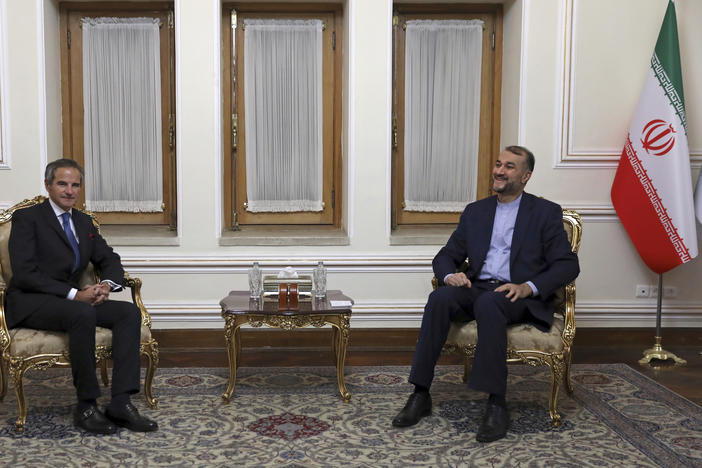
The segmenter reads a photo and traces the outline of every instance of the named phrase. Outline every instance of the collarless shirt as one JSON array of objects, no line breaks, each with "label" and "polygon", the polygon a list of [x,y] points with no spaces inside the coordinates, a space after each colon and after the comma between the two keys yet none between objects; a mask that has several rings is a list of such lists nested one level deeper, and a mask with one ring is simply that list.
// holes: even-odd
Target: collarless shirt
[{"label": "collarless shirt", "polygon": [[510,271],[510,256],[513,233],[522,196],[521,194],[516,200],[506,203],[497,202],[491,238],[489,248],[481,270],[478,279],[495,279],[500,281],[511,282]]}]

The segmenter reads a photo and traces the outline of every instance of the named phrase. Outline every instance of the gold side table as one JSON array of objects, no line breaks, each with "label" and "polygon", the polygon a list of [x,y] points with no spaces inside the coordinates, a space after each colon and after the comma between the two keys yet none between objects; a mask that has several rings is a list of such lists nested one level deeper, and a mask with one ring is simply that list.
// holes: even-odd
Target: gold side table
[{"label": "gold side table", "polygon": [[300,301],[297,309],[279,309],[278,301],[265,301],[261,299],[250,299],[248,291],[231,291],[229,295],[221,300],[222,316],[225,321],[224,332],[228,354],[230,375],[227,389],[222,395],[223,400],[228,403],[234,391],[237,370],[241,353],[240,327],[245,324],[258,328],[264,326],[289,330],[311,326],[316,327],[332,325],[332,348],[334,353],[339,391],[344,402],[348,402],[351,396],[344,384],[344,367],[350,328],[351,305],[333,308],[330,301],[348,301],[353,305],[353,300],[338,291],[329,291],[325,298],[314,298],[310,301]]}]

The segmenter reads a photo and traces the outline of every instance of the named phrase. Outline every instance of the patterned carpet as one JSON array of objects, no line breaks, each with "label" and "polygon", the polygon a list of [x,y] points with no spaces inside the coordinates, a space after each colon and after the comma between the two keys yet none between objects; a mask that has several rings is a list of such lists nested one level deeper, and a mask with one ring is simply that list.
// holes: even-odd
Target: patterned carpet
[{"label": "patterned carpet", "polygon": [[565,467],[612,466],[667,467],[702,466],[702,408],[669,391],[625,365],[574,365],[574,397],[561,394],[559,405],[565,423],[557,429],[550,426],[547,405],[550,378],[545,370],[522,366],[510,366],[508,397],[512,420],[508,437],[492,444],[480,444],[473,439],[483,407],[483,396],[466,388],[460,381],[461,367],[439,367],[432,391],[435,412],[414,428],[393,429],[389,421],[403,405],[410,390],[407,367],[351,367],[346,370],[346,383],[353,396],[347,405],[338,398],[334,368],[241,368],[233,401],[225,406],[220,398],[227,381],[227,369],[159,369],[153,391],[159,398],[159,410],[147,410],[142,397],[133,400],[142,412],[158,420],[160,431],[142,435],[123,430],[112,436],[88,436],[72,427],[73,392],[68,369],[29,372],[26,386],[29,408],[26,433],[15,433],[16,403],[11,387],[0,409],[0,465],[17,467],[186,466],[350,466],[548,466]]}]

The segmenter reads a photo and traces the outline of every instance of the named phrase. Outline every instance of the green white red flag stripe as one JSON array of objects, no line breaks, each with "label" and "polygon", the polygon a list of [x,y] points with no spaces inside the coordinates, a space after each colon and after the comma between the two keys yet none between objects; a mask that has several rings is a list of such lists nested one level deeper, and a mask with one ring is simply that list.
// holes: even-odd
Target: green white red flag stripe
[{"label": "green white red flag stripe", "polygon": [[698,253],[687,134],[675,8],[673,2],[669,1],[641,96],[633,117],[611,191],[612,202],[617,213],[639,254],[649,268],[660,274],[696,257]]}]

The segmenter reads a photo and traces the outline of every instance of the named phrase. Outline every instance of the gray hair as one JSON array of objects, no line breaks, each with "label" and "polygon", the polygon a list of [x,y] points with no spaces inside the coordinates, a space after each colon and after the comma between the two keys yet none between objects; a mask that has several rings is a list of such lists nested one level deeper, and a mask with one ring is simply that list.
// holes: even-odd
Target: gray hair
[{"label": "gray hair", "polygon": [[45,173],[45,180],[48,185],[52,185],[55,178],[55,173],[58,168],[71,168],[76,169],[80,174],[81,186],[84,178],[84,171],[82,167],[75,161],[71,159],[62,158],[51,162],[46,166]]}]

